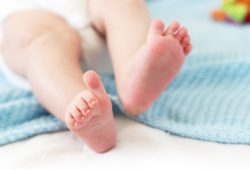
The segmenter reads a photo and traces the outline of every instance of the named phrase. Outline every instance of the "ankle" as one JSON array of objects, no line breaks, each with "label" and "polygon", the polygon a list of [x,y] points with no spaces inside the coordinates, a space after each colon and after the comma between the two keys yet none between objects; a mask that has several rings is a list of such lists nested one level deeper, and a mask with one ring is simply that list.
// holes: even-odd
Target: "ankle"
[{"label": "ankle", "polygon": [[128,84],[128,79],[124,79],[116,83],[117,85],[117,89],[119,96],[121,100],[121,102],[126,113],[136,116],[142,114],[146,109],[148,107],[143,104],[145,103],[144,100],[146,99],[142,99],[140,96],[136,95],[139,93],[134,93],[135,89],[131,89],[131,84]]}]

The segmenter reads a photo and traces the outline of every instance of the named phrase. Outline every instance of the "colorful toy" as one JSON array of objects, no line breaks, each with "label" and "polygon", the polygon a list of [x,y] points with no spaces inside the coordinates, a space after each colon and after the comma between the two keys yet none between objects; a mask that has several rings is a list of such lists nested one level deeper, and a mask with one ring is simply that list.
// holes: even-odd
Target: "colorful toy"
[{"label": "colorful toy", "polygon": [[250,0],[223,0],[223,3],[220,9],[217,9],[212,12],[212,16],[215,20],[220,21],[225,21],[237,23],[250,23]]}]

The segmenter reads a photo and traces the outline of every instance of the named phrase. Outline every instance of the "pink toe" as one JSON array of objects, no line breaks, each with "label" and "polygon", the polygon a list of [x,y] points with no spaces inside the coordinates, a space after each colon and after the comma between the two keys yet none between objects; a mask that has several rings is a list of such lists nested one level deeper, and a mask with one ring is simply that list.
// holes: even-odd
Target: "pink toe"
[{"label": "pink toe", "polygon": [[98,102],[95,96],[90,92],[87,92],[83,95],[85,96],[81,96],[84,97],[84,101],[85,100],[87,105],[88,105],[89,108],[94,109],[96,106]]},{"label": "pink toe", "polygon": [[78,129],[79,128],[81,124],[80,124],[77,122],[74,123],[72,128],[74,129]]},{"label": "pink toe", "polygon": [[99,99],[103,98],[102,97],[107,95],[104,87],[100,77],[99,76],[96,72],[92,71],[90,71],[86,72],[83,76],[83,79],[86,86],[91,93]]},{"label": "pink toe", "polygon": [[184,52],[187,56],[191,51],[192,49],[192,45],[191,44],[187,46],[184,48]]},{"label": "pink toe", "polygon": [[189,44],[190,44],[190,37],[188,36],[184,37],[182,40],[182,44],[186,44],[184,45]]},{"label": "pink toe", "polygon": [[174,35],[180,28],[180,24],[176,21],[175,21],[172,23],[171,24],[167,29],[165,32],[167,34]]},{"label": "pink toe", "polygon": [[82,117],[81,110],[79,108],[78,109],[76,105],[71,112],[71,113],[75,120],[77,120],[81,118]]},{"label": "pink toe", "polygon": [[94,109],[96,106],[98,101],[96,100],[92,100],[88,101],[88,104],[90,108]]},{"label": "pink toe", "polygon": [[68,113],[68,114],[65,119],[65,121],[69,129],[79,129],[80,128],[83,121],[84,120],[79,121],[81,120],[79,119],[76,120],[73,115],[72,113]]},{"label": "pink toe", "polygon": [[82,96],[81,96],[79,100],[77,101],[76,105],[79,109],[81,112],[87,109],[88,107],[86,102]]},{"label": "pink toe", "polygon": [[188,36],[188,33],[187,28],[184,27],[177,33],[176,38],[180,41],[184,38],[182,37]]},{"label": "pink toe", "polygon": [[66,123],[69,127],[69,128],[73,127],[76,121],[75,120],[71,113],[67,113],[66,120],[65,118]]},{"label": "pink toe", "polygon": [[89,108],[87,109],[86,110],[82,112],[85,118],[90,116],[92,112],[93,111]]}]

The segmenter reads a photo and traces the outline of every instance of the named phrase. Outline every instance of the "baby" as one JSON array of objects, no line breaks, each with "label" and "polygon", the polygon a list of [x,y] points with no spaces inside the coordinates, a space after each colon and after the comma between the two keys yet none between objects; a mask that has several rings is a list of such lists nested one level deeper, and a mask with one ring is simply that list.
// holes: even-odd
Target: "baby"
[{"label": "baby", "polygon": [[[36,6],[36,7],[23,10],[16,10],[3,21],[3,29],[4,35],[2,45],[4,62],[13,72],[27,80],[31,86],[33,92],[43,106],[52,114],[66,123],[69,129],[96,152],[104,152],[114,147],[116,142],[116,132],[111,102],[103,86],[101,79],[95,71],[88,71],[84,73],[81,68],[81,57],[84,51],[80,45],[85,43],[78,30],[73,27],[71,23],[57,13]],[[186,57],[190,52],[192,47],[187,29],[180,26],[179,22],[174,22],[166,29],[164,23],[158,20],[152,20],[144,0],[81,0],[87,3],[87,9],[93,26],[98,33],[106,40],[113,66],[118,93],[121,101],[127,113],[134,115],[138,115],[146,111],[170,83],[174,78],[180,69]],[[75,0],[67,0],[74,4]],[[58,1],[59,4],[64,1]]]}]

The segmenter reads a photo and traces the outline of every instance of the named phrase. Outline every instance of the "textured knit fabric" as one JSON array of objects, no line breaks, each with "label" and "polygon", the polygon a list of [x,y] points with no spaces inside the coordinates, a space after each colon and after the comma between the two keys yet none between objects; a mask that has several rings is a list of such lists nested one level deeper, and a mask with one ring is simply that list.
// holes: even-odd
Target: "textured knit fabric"
[{"label": "textured knit fabric", "polygon": [[[205,0],[201,1],[195,0],[159,0],[148,3],[154,16],[162,19],[167,23],[173,20],[178,20],[189,28],[194,46],[193,51],[186,61],[181,71],[172,84],[164,91],[160,97],[148,111],[139,117],[129,117],[132,119],[177,135],[198,139],[226,143],[250,144],[250,39],[250,26],[244,26],[216,23],[209,18],[210,9],[219,5],[217,1]],[[33,97],[31,92],[13,88],[5,81],[3,76],[0,76],[0,144],[2,145],[30,137],[38,134],[58,131],[66,129],[65,125],[50,115],[38,104],[37,100]],[[123,113],[115,88],[114,79],[112,76],[104,76],[103,81],[107,90],[111,97],[115,113]]]}]

